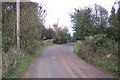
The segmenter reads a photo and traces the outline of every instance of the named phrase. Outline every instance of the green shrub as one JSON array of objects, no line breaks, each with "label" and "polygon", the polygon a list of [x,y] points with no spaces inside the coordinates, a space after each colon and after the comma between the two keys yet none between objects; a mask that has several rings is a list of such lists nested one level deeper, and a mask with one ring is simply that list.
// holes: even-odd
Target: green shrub
[{"label": "green shrub", "polygon": [[93,61],[93,63],[101,67],[110,72],[118,72],[117,62],[116,65],[114,62],[106,60],[97,60],[97,59]]},{"label": "green shrub", "polygon": [[45,42],[38,42],[38,44],[36,44],[29,48],[28,51],[29,54],[34,57],[36,54],[41,53],[43,49],[49,46],[52,46],[53,44],[53,42],[52,41],[49,41]]},{"label": "green shrub", "polygon": [[9,73],[7,73],[2,77],[5,78],[16,78],[21,77],[29,65],[32,60],[32,57],[29,55],[28,55],[24,57],[16,64],[16,66],[12,68],[7,72]]},{"label": "green shrub", "polygon": [[107,54],[112,53],[113,54],[117,53],[118,49],[117,47],[117,43],[114,42],[116,41],[111,40],[108,38],[107,37],[105,34],[99,34],[95,35],[93,39],[93,44],[92,42],[94,50],[96,53],[103,54]]},{"label": "green shrub", "polygon": [[107,40],[108,42],[108,39],[106,35],[104,34],[98,34],[94,36],[94,43],[96,48],[96,46],[99,47],[107,47],[108,45]]},{"label": "green shrub", "polygon": [[89,52],[88,46],[87,48],[85,44],[84,46],[84,43],[75,43],[74,48],[73,47],[74,53],[75,53],[83,59],[87,61],[91,59],[91,57],[88,57],[92,54],[90,53]]},{"label": "green shrub", "polygon": [[116,74],[118,71],[117,67],[117,63],[116,63],[118,59],[117,58],[117,54],[116,54],[118,51],[118,44],[114,42],[114,41],[107,38],[105,34],[99,34],[94,36],[92,37],[93,36],[88,37],[90,36],[85,37],[85,40],[80,43],[79,42],[75,43],[74,47],[74,51],[77,55],[83,59],[88,62],[90,62],[107,70],[108,71],[109,71]]},{"label": "green shrub", "polygon": [[81,50],[79,44],[75,43],[77,44],[75,44],[73,49],[74,53],[79,54]]}]

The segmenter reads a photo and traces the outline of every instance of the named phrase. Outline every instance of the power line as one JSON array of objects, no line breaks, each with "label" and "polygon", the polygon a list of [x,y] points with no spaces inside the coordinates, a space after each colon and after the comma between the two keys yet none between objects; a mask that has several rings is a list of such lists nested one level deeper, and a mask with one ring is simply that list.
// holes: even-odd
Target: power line
[{"label": "power line", "polygon": [[51,15],[51,16],[55,18],[56,16],[51,12],[43,1],[44,0],[41,0],[43,4],[46,8],[47,10]]}]

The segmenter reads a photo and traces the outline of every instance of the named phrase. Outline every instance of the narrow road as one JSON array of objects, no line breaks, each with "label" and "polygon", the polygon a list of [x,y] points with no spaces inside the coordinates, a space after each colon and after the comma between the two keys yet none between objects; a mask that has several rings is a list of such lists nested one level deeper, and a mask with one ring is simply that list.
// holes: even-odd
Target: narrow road
[{"label": "narrow road", "polygon": [[49,47],[43,51],[43,53],[35,58],[36,59],[32,62],[27,71],[23,77],[26,78],[113,78],[113,76],[103,71],[102,71],[95,67],[87,63],[83,60],[79,58],[76,54],[73,53],[73,45],[71,44],[67,44],[65,45],[56,45]]}]

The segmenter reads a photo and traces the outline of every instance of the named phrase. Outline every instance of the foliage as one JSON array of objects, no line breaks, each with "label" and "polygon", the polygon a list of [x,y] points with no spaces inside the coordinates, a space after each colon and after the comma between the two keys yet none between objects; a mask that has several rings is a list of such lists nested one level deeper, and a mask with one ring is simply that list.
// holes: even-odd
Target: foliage
[{"label": "foliage", "polygon": [[75,9],[75,12],[72,14],[70,14],[71,18],[71,22],[73,23],[73,28],[75,31],[75,35],[77,40],[83,40],[85,37],[86,36],[94,35],[98,33],[105,33],[106,31],[106,27],[107,23],[108,13],[106,9],[101,6],[97,5],[95,5],[95,9],[90,8],[90,7],[82,9]]},{"label": "foliage", "polygon": [[93,44],[95,52],[101,54],[108,54],[109,52],[116,55],[118,50],[117,46],[119,45],[113,40],[108,38],[107,37],[105,34],[98,34],[94,36],[93,40]]},{"label": "foliage", "polygon": [[95,55],[92,48],[90,48],[94,46],[88,45],[88,41],[86,44],[86,40],[84,43],[78,43],[78,42],[74,45],[74,49],[73,49],[75,53],[83,59],[87,61],[91,61],[92,58],[94,58],[94,54]]},{"label": "foliage", "polygon": [[33,46],[28,50],[30,52],[28,52],[31,56],[35,57],[37,54],[41,53],[43,49],[54,44],[53,43],[52,41],[47,41],[49,42],[39,43]]},{"label": "foliage", "polygon": [[[20,9],[20,36],[21,46],[24,50],[25,49],[33,45],[36,40],[41,40],[42,33],[43,29],[43,21],[41,21],[45,16],[44,17],[45,11],[42,7],[38,7],[38,4],[37,3],[29,2],[30,3],[25,2],[21,2],[20,5],[21,6]],[[16,42],[16,3],[14,2],[3,2],[2,5],[2,34],[3,38],[2,43],[3,46],[2,47],[5,52],[7,52],[10,47],[15,46]]]},{"label": "foliage", "polygon": [[39,54],[47,47],[52,45],[54,44],[50,41],[48,42],[43,43],[43,45],[39,44],[34,45],[29,51],[31,52],[29,52],[30,54],[31,55],[28,54],[21,59],[20,60],[16,65],[15,67],[10,67],[10,68],[6,74],[4,74],[3,79],[6,78],[21,78],[22,77],[24,73],[27,69],[30,64],[30,63],[34,58],[37,54]]},{"label": "foliage", "polygon": [[[29,3],[31,2],[27,3],[23,3],[25,2],[21,3],[21,20],[20,18],[21,25],[20,30],[21,28],[21,34],[20,32],[21,36],[20,38],[21,40],[21,45],[23,46],[20,46],[24,49],[27,49],[31,47],[35,44],[38,43],[36,42],[42,40],[41,37],[43,33],[43,24],[40,22],[39,17],[37,13],[38,13],[38,6],[37,8],[38,4],[34,3]],[[29,6],[30,5],[32,6]],[[41,10],[42,12],[42,9]]]},{"label": "foliage", "polygon": [[[81,10],[77,9],[79,10],[75,9],[75,13],[72,15],[71,16],[73,24],[74,24],[73,29],[75,29],[76,33],[78,39],[83,39],[85,35],[87,35],[91,34],[91,32],[89,28],[92,26],[91,23],[91,18],[90,20],[91,13],[91,9],[89,8],[87,9],[79,9]],[[84,32],[83,33],[83,31],[84,31]]]},{"label": "foliage", "polygon": [[73,25],[73,30],[74,28],[75,32],[73,36],[73,39],[74,41],[81,40],[82,43],[78,43],[78,41],[74,46],[74,52],[78,54],[80,57],[89,62],[91,62],[97,65],[102,67],[111,72],[118,72],[118,70],[117,63],[116,63],[118,59],[117,60],[118,51],[118,47],[120,39],[120,20],[120,1],[115,3],[118,4],[118,10],[116,11],[113,5],[110,16],[108,16],[108,11],[103,7],[96,4],[95,3],[94,8],[90,8],[90,7],[82,9],[75,9],[74,13],[70,15],[71,17],[71,21]]},{"label": "foliage", "polygon": [[110,27],[108,27],[107,32],[107,36],[112,39],[116,41],[117,42],[119,42],[120,38],[119,33],[120,35],[120,31],[119,26],[120,22],[119,18],[118,18],[120,14],[119,15],[120,11],[119,13],[120,9],[119,7],[117,13],[115,13],[115,9],[113,5],[111,12],[111,16],[110,14],[109,21]]},{"label": "foliage", "polygon": [[75,31],[73,34],[72,40],[73,42],[77,41],[77,35]]},{"label": "foliage", "polygon": [[48,28],[44,28],[43,35],[42,36],[44,40],[51,39],[53,39],[55,35],[55,33],[53,29],[51,28],[46,29]]},{"label": "foliage", "polygon": [[86,39],[81,42],[82,43],[77,42],[74,46],[74,52],[83,59],[87,61],[88,62],[90,62],[97,65],[98,66],[99,66],[107,70],[108,71],[113,72],[111,73],[116,73],[117,75],[118,70],[117,63],[118,65],[117,61],[118,61],[117,57],[118,49],[118,44],[114,42],[115,41],[108,39],[110,38],[107,38],[105,34],[100,35],[100,33],[98,36],[98,34],[94,36],[89,36],[84,38]]},{"label": "foliage", "polygon": [[6,72],[11,68],[15,67],[17,62],[21,59],[24,54],[20,52],[24,51],[28,51],[29,52],[35,45],[39,43],[42,47],[41,42],[42,44],[42,37],[44,24],[44,20],[43,20],[45,17],[46,12],[43,8],[43,7],[38,5],[38,3],[30,2],[20,2],[20,49],[22,49],[18,51],[16,47],[16,42],[17,44],[16,39],[17,34],[16,31],[16,2],[3,2],[2,5],[2,49],[3,51],[2,56],[4,57],[2,62],[3,70],[3,76],[5,71]]},{"label": "foliage", "polygon": [[[15,30],[14,32],[16,21],[16,16],[15,18],[16,14],[15,9],[16,9],[15,4],[14,2],[9,3],[3,2],[2,5],[2,45],[3,51],[7,52],[11,46],[13,46],[15,38],[14,39],[15,34]],[[8,6],[9,8],[10,9],[7,8]]]},{"label": "foliage", "polygon": [[69,35],[68,30],[65,26],[65,28],[58,28],[55,32],[55,36],[53,42],[59,44],[68,43],[66,42],[70,41],[71,37],[70,39],[70,33]]},{"label": "foliage", "polygon": [[111,61],[103,60],[94,60],[93,63],[101,67],[110,72],[114,73],[118,73],[118,66],[115,64],[118,64]]},{"label": "foliage", "polygon": [[76,54],[80,54],[79,53],[81,50],[80,46],[78,45],[80,44],[75,44],[73,48],[73,49]]},{"label": "foliage", "polygon": [[94,41],[95,46],[101,47],[99,46],[103,47],[107,47],[108,45],[107,40],[108,42],[108,39],[105,34],[97,34],[96,36],[95,34]]},{"label": "foliage", "polygon": [[25,71],[32,60],[32,57],[29,55],[28,55],[24,57],[16,64],[16,67],[12,68],[7,72],[9,73],[7,73],[2,77],[5,78],[17,78],[22,76],[24,71]]}]

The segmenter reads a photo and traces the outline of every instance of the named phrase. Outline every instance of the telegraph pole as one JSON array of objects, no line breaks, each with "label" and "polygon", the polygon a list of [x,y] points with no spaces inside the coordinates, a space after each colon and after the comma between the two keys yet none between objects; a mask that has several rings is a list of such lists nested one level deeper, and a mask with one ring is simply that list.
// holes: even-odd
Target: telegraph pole
[{"label": "telegraph pole", "polygon": [[16,9],[17,7],[17,26],[16,30],[17,38],[17,49],[20,50],[20,0],[16,0],[17,2]]}]

